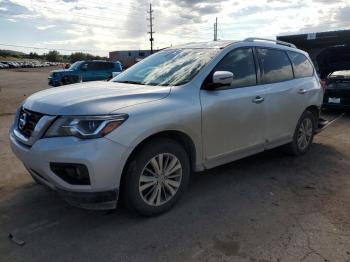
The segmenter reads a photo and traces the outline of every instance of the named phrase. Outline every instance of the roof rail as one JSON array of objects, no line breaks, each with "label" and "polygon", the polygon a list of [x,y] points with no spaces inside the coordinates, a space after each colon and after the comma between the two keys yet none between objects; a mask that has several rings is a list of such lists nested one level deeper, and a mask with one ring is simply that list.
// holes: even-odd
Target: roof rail
[{"label": "roof rail", "polygon": [[290,47],[295,48],[297,48],[294,44],[278,40],[269,39],[261,38],[248,38],[242,41],[246,42],[263,41],[274,42],[274,43]]}]

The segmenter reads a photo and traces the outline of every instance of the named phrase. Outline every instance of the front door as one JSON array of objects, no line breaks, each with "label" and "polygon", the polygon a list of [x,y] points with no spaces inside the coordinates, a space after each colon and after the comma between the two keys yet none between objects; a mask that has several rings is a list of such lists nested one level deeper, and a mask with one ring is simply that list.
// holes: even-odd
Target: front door
[{"label": "front door", "polygon": [[[257,67],[255,63],[254,54],[252,48],[240,48],[232,51],[225,56],[217,65],[207,78],[201,91],[200,96],[202,107],[202,133],[206,165],[208,168],[228,162],[264,150],[264,133],[265,123],[264,119],[265,105],[264,101],[265,97],[265,88],[257,83]],[[212,78],[212,74],[216,71],[229,71],[233,73],[234,79],[230,85],[209,89],[205,87]]]},{"label": "front door", "polygon": [[82,81],[91,81],[95,80],[94,77],[95,77],[93,72],[93,63],[89,62],[85,62],[81,65],[80,69],[81,73]]}]

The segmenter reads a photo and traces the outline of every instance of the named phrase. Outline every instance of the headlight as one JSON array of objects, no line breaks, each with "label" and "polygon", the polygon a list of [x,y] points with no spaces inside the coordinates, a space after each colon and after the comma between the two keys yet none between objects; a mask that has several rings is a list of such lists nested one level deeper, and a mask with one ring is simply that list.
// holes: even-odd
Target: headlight
[{"label": "headlight", "polygon": [[96,116],[62,116],[58,118],[54,122],[45,133],[44,137],[52,137],[73,136],[85,139],[97,138],[102,137],[106,135],[118,127],[128,118],[128,114],[120,114],[116,115]]}]

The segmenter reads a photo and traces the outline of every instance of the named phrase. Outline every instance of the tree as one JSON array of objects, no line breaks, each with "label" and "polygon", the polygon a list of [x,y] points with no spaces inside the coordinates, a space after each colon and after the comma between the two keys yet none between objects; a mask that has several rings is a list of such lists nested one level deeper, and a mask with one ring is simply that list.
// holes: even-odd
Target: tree
[{"label": "tree", "polygon": [[51,62],[57,62],[61,61],[62,58],[59,52],[55,50],[51,51],[48,51],[50,52],[46,55],[46,59]]},{"label": "tree", "polygon": [[69,61],[70,59],[70,63],[73,63],[77,61],[88,60],[87,58],[87,54],[80,52],[75,52],[77,53],[72,53],[70,56]]},{"label": "tree", "polygon": [[31,59],[37,59],[41,57],[35,52],[30,52],[28,57]]}]

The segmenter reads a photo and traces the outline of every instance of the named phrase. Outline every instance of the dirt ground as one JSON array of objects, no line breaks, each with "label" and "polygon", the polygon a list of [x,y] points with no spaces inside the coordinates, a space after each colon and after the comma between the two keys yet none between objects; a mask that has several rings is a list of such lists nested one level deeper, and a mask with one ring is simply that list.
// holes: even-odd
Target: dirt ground
[{"label": "dirt ground", "polygon": [[[0,261],[245,261],[267,262],[272,261],[350,261],[350,116],[345,116],[316,137],[312,149],[304,156],[297,158],[284,155],[279,149],[273,150],[198,174],[193,175],[189,190],[175,208],[162,216],[148,219],[138,217],[121,208],[113,212],[103,212],[87,211],[72,207],[61,200],[55,193],[33,183],[21,164],[14,156],[9,148],[8,133],[15,109],[25,97],[36,91],[47,88],[47,76],[49,68],[43,69],[30,69],[19,72],[7,70],[0,70]],[[24,246],[20,246],[7,239],[9,233],[26,242]],[[327,114],[330,119],[335,114]]]}]

